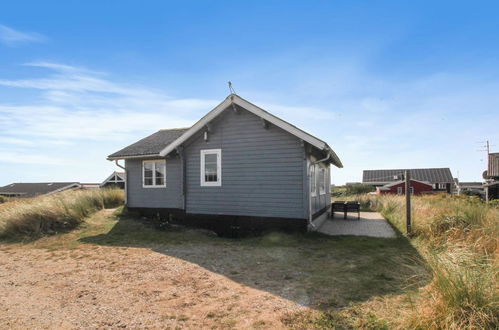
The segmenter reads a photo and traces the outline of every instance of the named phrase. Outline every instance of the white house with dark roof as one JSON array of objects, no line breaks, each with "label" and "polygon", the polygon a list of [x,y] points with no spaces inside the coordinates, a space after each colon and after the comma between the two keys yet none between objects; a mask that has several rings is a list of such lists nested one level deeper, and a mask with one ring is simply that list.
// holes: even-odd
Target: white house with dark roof
[{"label": "white house with dark roof", "polygon": [[121,189],[125,189],[126,173],[124,172],[115,171],[105,179],[102,183],[98,185],[98,187],[103,188],[117,187]]},{"label": "white house with dark roof", "polygon": [[208,227],[224,235],[235,235],[240,232],[259,231],[270,228],[278,228],[286,230],[305,230],[326,217],[330,207],[330,164],[342,168],[342,163],[328,144],[234,94],[230,94],[226,99],[189,128],[161,130],[108,156],[110,161],[124,160],[126,176],[126,204],[128,209],[165,218],[178,223]]}]

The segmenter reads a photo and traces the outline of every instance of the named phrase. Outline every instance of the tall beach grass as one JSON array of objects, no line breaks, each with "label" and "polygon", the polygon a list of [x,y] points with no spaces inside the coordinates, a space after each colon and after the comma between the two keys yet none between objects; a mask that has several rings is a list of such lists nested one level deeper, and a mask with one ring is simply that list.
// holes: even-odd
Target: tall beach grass
[{"label": "tall beach grass", "polygon": [[4,204],[0,211],[0,238],[8,238],[37,237],[42,235],[55,233],[72,229],[82,223],[84,219],[99,210],[106,208],[112,208],[123,204],[124,194],[122,190],[116,189],[102,189],[100,190],[81,190],[62,192],[57,194],[27,199],[16,199]]},{"label": "tall beach grass", "polygon": [[[430,273],[434,275],[432,282],[422,290],[420,297],[411,315],[405,322],[404,327],[421,329],[430,328],[455,329],[484,329],[499,327],[499,297],[498,274],[499,208],[494,204],[488,204],[475,197],[440,194],[412,198],[412,214],[413,242],[427,262]],[[405,200],[403,196],[391,195],[360,195],[355,197],[363,206],[380,212],[396,227],[403,233],[405,232]]]}]

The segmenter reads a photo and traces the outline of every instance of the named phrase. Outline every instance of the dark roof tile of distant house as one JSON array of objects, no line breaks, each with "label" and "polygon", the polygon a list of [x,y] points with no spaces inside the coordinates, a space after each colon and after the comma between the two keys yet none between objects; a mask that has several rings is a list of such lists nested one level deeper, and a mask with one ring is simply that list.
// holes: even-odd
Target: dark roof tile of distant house
[{"label": "dark roof tile of distant house", "polygon": [[481,182],[460,182],[457,184],[461,187],[479,187],[483,186],[483,183]]},{"label": "dark roof tile of distant house", "polygon": [[[432,184],[437,183],[453,183],[454,181],[451,172],[449,168],[425,168],[421,169],[409,169],[410,171],[411,178],[415,180],[428,182]],[[400,179],[396,176],[403,174],[406,169],[389,169],[385,170],[363,170],[363,183],[380,184],[385,184],[391,182],[397,181]]]},{"label": "dark roof tile of distant house", "polygon": [[159,155],[160,151],[170,144],[188,130],[188,128],[175,128],[173,129],[163,129],[156,132],[108,156],[109,159],[117,158],[138,156],[155,155]]},{"label": "dark roof tile of distant house", "polygon": [[35,197],[33,196],[48,194],[80,186],[80,183],[76,182],[44,182],[40,183],[13,183],[0,188],[0,195],[18,195],[22,197]]}]

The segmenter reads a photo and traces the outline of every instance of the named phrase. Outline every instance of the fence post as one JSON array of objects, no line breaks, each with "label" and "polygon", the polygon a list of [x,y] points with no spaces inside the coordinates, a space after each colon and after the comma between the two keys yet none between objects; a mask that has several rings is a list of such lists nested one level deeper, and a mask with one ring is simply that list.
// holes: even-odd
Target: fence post
[{"label": "fence post", "polygon": [[404,174],[405,180],[405,187],[406,207],[406,227],[407,235],[411,237],[411,203],[410,182],[410,171],[406,169]]}]

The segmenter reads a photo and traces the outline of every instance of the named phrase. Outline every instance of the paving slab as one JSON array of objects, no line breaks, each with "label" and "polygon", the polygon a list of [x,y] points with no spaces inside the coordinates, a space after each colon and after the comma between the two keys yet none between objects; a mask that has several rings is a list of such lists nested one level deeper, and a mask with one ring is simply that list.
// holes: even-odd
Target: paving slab
[{"label": "paving slab", "polygon": [[360,219],[357,218],[357,214],[353,215],[353,213],[347,216],[347,219],[343,219],[343,213],[339,213],[335,213],[335,218],[330,218],[323,223],[318,229],[318,232],[333,236],[341,236],[345,235],[358,236],[364,236],[384,238],[394,238],[398,236],[393,229],[388,223],[386,219],[378,212],[360,212]]}]

